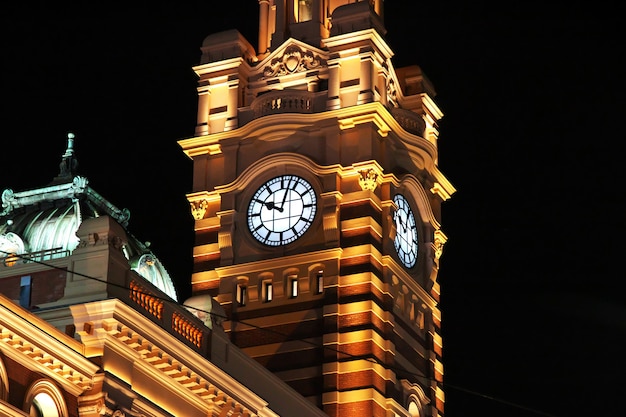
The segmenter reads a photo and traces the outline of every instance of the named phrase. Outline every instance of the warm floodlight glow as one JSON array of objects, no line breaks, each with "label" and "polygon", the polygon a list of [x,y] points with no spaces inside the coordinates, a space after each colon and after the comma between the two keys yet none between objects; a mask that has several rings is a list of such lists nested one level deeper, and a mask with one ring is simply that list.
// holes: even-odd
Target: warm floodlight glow
[{"label": "warm floodlight glow", "polygon": [[5,259],[4,262],[5,266],[9,267],[13,267],[19,259],[20,258],[13,253],[9,254]]}]

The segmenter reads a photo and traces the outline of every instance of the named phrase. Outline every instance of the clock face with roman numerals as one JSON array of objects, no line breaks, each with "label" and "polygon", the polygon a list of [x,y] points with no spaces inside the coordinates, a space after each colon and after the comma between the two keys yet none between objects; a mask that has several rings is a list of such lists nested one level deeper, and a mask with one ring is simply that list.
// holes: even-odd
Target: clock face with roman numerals
[{"label": "clock face with roman numerals", "polygon": [[317,206],[317,199],[313,187],[303,178],[292,175],[282,175],[269,180],[257,190],[249,203],[247,217],[249,230],[258,241],[269,246],[279,246],[288,244],[294,241],[304,234],[312,223],[315,217]]},{"label": "clock face with roman numerals", "polygon": [[406,198],[400,194],[396,194],[393,199],[397,209],[394,214],[394,219],[396,227],[396,234],[394,244],[399,258],[403,265],[408,268],[412,268],[416,264],[418,249],[418,236],[415,218]]}]

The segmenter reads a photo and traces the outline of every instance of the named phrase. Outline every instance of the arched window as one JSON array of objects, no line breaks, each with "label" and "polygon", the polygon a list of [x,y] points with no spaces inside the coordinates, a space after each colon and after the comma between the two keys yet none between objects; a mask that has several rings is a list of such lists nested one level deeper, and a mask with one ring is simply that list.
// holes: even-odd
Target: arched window
[{"label": "arched window", "polygon": [[406,399],[406,409],[408,412],[408,416],[413,417],[422,417],[424,414],[424,407],[429,403],[429,399],[426,396],[422,388],[416,383],[412,383],[407,380],[402,380],[401,382]]},{"label": "arched window", "polygon": [[410,417],[420,417],[420,413],[418,405],[413,401],[412,401],[409,403],[408,410]]},{"label": "arched window", "polygon": [[66,404],[62,394],[55,384],[48,380],[42,379],[32,384],[25,398],[24,410],[32,417],[68,417],[68,413]]}]

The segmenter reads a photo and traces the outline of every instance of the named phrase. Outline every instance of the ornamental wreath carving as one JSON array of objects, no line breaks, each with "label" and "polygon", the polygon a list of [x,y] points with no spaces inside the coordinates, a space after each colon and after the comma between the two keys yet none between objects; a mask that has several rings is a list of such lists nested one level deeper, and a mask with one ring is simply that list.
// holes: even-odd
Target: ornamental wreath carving
[{"label": "ornamental wreath carving", "polygon": [[306,51],[295,45],[290,45],[285,50],[284,54],[280,57],[274,58],[264,69],[263,75],[266,77],[272,77],[310,70],[322,66],[326,66],[326,61],[317,55],[315,55],[310,51]]}]

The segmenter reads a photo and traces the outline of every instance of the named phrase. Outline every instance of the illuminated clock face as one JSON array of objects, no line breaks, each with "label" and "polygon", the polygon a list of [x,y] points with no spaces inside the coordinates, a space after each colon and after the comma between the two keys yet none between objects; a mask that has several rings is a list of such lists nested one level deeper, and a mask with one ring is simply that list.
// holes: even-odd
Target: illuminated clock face
[{"label": "illuminated clock face", "polygon": [[249,204],[247,217],[249,230],[258,241],[266,245],[273,246],[285,245],[294,241],[304,234],[315,219],[317,199],[314,189],[307,181],[300,177],[291,175],[284,175],[269,180],[256,191]]},{"label": "illuminated clock face", "polygon": [[418,236],[415,218],[407,200],[404,196],[397,194],[393,200],[397,207],[397,209],[394,214],[394,220],[396,227],[396,234],[394,244],[399,258],[403,265],[409,268],[413,267],[416,263],[418,250]]}]

